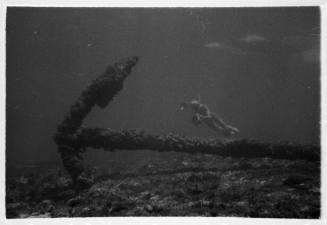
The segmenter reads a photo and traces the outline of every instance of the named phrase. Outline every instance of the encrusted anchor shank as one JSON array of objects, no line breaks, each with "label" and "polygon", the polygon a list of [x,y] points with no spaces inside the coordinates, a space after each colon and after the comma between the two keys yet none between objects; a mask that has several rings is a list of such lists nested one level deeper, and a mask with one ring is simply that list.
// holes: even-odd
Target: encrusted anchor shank
[{"label": "encrusted anchor shank", "polygon": [[178,152],[211,154],[229,157],[245,157],[249,158],[254,157],[268,157],[278,159],[298,160],[319,161],[320,159],[320,149],[319,145],[303,145],[289,142],[285,143],[267,143],[254,140],[243,139],[233,140],[225,140],[218,138],[185,137],[176,134],[160,135],[153,135],[131,130],[116,131],[111,129],[95,128],[82,128],[78,135],[78,142],[86,147],[90,147],[94,149],[117,150],[121,149],[130,150],[147,149],[165,152],[172,151]]},{"label": "encrusted anchor shank", "polygon": [[104,74],[103,74],[93,81],[91,83],[81,94],[74,104],[71,106],[70,110],[63,121],[58,127],[57,133],[55,135],[55,141],[58,146],[58,150],[60,153],[63,161],[63,165],[70,174],[75,182],[80,178],[82,179],[84,170],[80,153],[83,148],[76,140],[77,132],[81,127],[83,121],[95,104],[102,108],[106,107],[116,94],[122,89],[124,80],[129,74],[138,61],[138,57],[130,57],[123,59],[112,66],[108,66]]}]

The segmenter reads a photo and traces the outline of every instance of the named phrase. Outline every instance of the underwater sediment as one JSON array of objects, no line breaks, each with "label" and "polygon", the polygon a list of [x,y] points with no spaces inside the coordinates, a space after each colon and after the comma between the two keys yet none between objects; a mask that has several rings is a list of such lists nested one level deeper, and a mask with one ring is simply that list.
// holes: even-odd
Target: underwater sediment
[{"label": "underwater sediment", "polygon": [[85,165],[85,169],[94,177],[94,182],[91,187],[80,191],[76,190],[69,175],[57,165],[38,164],[33,167],[21,165],[11,165],[16,168],[9,168],[6,183],[6,204],[7,218],[60,217],[139,216],[212,216],[278,218],[320,218],[320,167],[316,162],[304,160],[290,160],[267,158],[246,158],[224,157],[208,154],[192,154],[173,152],[140,151],[136,152],[127,152],[134,156],[128,159],[121,157],[97,167]]}]

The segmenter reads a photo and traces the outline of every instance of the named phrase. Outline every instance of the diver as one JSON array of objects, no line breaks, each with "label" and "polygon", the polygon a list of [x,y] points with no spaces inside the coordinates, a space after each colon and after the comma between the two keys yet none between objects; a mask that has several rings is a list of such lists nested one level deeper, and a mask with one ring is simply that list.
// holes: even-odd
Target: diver
[{"label": "diver", "polygon": [[192,120],[193,124],[196,126],[200,125],[203,121],[208,127],[217,132],[221,133],[225,136],[223,137],[229,138],[239,133],[238,129],[225,123],[217,114],[211,112],[208,107],[207,105],[203,104],[198,100],[193,100],[189,103],[182,102],[180,105],[180,110],[183,110],[189,106],[194,113]]}]

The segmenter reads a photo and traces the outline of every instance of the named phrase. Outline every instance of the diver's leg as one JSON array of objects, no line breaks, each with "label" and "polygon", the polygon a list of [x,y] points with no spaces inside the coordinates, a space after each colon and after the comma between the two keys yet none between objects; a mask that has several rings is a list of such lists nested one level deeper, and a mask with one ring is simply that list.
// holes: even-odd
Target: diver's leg
[{"label": "diver's leg", "polygon": [[236,134],[240,132],[237,128],[229,125],[228,124],[227,129],[234,134]]},{"label": "diver's leg", "polygon": [[206,118],[204,121],[208,127],[215,131],[221,133],[219,134],[223,134],[226,137],[230,136],[226,129],[225,128],[220,126],[211,118]]},{"label": "diver's leg", "polygon": [[211,113],[211,117],[215,123],[224,129],[227,129],[228,127],[228,125],[221,119],[223,118],[220,118],[217,114],[213,113]]},{"label": "diver's leg", "polygon": [[219,126],[220,126],[231,133],[233,135],[239,133],[239,130],[237,128],[227,124],[216,114],[212,113],[212,117],[215,122],[219,124]]},{"label": "diver's leg", "polygon": [[206,118],[204,121],[208,127],[215,131],[220,133],[221,134],[226,138],[229,138],[236,134],[236,132],[235,132],[230,129],[229,128],[227,124],[226,127],[222,127],[217,124],[212,118]]}]

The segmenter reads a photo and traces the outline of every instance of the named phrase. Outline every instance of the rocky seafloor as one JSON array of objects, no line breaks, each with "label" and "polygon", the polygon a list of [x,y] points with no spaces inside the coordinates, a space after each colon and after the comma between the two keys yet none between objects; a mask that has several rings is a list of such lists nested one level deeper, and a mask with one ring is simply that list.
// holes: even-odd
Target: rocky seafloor
[{"label": "rocky seafloor", "polygon": [[23,164],[7,165],[6,186],[6,218],[78,217],[144,216],[202,216],[276,218],[320,218],[320,162],[311,162],[303,160],[281,160],[266,158],[235,158],[198,154],[191,154],[170,152],[164,153],[144,151],[128,160],[123,157],[117,157],[120,153],[116,152],[116,158],[99,166],[94,164],[89,166],[89,171],[94,177],[94,182],[91,187],[82,191],[75,191],[70,178],[60,164],[35,164],[31,165]]}]

